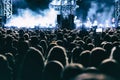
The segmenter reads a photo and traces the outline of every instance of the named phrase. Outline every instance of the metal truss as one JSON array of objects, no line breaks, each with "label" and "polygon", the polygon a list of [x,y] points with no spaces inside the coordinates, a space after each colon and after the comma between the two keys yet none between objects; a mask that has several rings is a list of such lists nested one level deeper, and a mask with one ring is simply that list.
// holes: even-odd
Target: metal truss
[{"label": "metal truss", "polygon": [[6,18],[10,18],[12,15],[12,0],[3,0],[3,4],[4,6],[3,5],[4,8],[3,12],[4,10],[4,16],[6,16]]},{"label": "metal truss", "polygon": [[119,0],[115,2],[115,16],[116,26],[120,26],[120,1]]},{"label": "metal truss", "polygon": [[60,12],[61,15],[65,15],[74,14],[75,11],[77,6],[76,4],[76,0],[56,0],[60,3],[58,4],[51,4],[50,6],[55,9],[55,10]]},{"label": "metal truss", "polygon": [[4,4],[3,6],[3,2],[4,1],[0,0],[0,16],[3,16],[4,14],[4,6],[3,8]]}]

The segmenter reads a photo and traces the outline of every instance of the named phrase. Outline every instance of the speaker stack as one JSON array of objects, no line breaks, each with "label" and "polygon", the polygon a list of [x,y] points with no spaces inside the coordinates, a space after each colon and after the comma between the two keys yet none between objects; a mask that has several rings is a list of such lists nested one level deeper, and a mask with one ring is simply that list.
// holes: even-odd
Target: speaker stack
[{"label": "speaker stack", "polygon": [[70,13],[69,18],[70,29],[75,29],[74,18],[75,16],[71,14]]},{"label": "speaker stack", "polygon": [[63,18],[63,16],[61,15],[57,15],[57,22],[60,26],[60,28],[64,29],[62,28],[71,29],[75,29],[74,22],[74,15],[70,15],[72,14],[68,15],[68,17]]},{"label": "speaker stack", "polygon": [[6,17],[4,16],[0,16],[0,27],[4,27],[4,25],[6,22]]},{"label": "speaker stack", "polygon": [[60,24],[61,24],[62,16],[61,15],[57,15],[57,23]]}]

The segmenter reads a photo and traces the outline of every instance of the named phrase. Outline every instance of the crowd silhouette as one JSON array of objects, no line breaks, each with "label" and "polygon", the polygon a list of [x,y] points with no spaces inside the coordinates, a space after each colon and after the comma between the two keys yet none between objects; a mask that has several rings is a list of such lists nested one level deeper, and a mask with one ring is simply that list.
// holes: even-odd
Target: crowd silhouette
[{"label": "crowd silhouette", "polygon": [[35,30],[11,29],[6,29],[0,28],[0,80],[120,80],[120,30],[118,29],[107,29],[102,32],[98,33],[91,29],[89,31],[84,29],[83,31],[82,29],[78,30],[61,29],[53,30]]}]

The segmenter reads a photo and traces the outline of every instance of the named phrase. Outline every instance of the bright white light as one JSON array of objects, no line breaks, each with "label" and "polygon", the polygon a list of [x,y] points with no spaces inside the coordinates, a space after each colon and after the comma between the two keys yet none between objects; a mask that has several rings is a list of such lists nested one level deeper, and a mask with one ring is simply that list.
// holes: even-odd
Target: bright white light
[{"label": "bright white light", "polygon": [[61,5],[61,0],[54,0],[49,4],[56,5]]},{"label": "bright white light", "polygon": [[120,22],[119,21],[118,26],[120,26]]},{"label": "bright white light", "polygon": [[93,23],[93,26],[97,26],[98,24],[97,20],[96,19]]},{"label": "bright white light", "polygon": [[110,27],[109,21],[107,19],[105,22],[105,26],[108,27]]},{"label": "bright white light", "polygon": [[92,23],[89,21],[88,20],[85,24],[85,25],[87,28],[91,28],[92,27]]},{"label": "bright white light", "polygon": [[76,28],[80,28],[81,25],[82,27],[82,23],[80,19],[77,19],[77,15],[76,17],[75,15],[74,22],[76,26]]},{"label": "bright white light", "polygon": [[76,24],[76,28],[80,27],[81,25],[82,27],[82,22],[79,20],[75,20],[74,24],[75,23]]},{"label": "bright white light", "polygon": [[[38,13],[31,11],[33,10],[27,9],[18,9],[18,15],[13,15],[11,19],[7,21],[8,22],[4,25],[8,27],[14,26],[19,28],[23,27],[30,28],[34,28],[35,26],[39,26],[41,28],[50,28],[55,27],[57,19],[57,16],[58,12],[54,10],[54,9],[49,6],[49,8],[43,11],[39,10],[39,12]],[[59,5],[61,1],[62,0],[52,0],[54,1],[50,2],[50,4],[55,4]]]},{"label": "bright white light", "polygon": [[112,24],[112,27],[115,27],[115,24]]},{"label": "bright white light", "polygon": [[98,28],[97,27],[96,32],[102,32],[103,31],[102,28]]},{"label": "bright white light", "polygon": [[73,6],[75,2],[72,0],[71,3]]},{"label": "bright white light", "polygon": [[103,24],[99,24],[98,26],[99,28],[103,28],[105,26]]},{"label": "bright white light", "polygon": [[112,18],[112,23],[116,22],[115,21],[115,18]]},{"label": "bright white light", "polygon": [[90,18],[88,18],[87,23],[86,21],[85,25],[87,28],[91,28],[92,26],[92,21],[91,23]]},{"label": "bright white light", "polygon": [[13,14],[13,16],[7,23],[5,26],[12,27],[10,26],[15,26],[19,28],[22,27],[30,28],[34,28],[36,26],[40,25],[40,27],[47,27],[45,28],[49,27],[49,25],[55,26],[56,23],[57,13],[55,10],[50,8],[51,9],[46,10],[42,12],[44,15],[39,14],[34,12],[29,9],[23,10],[25,9],[19,9],[18,12],[19,10],[19,15],[18,16],[14,16]]}]

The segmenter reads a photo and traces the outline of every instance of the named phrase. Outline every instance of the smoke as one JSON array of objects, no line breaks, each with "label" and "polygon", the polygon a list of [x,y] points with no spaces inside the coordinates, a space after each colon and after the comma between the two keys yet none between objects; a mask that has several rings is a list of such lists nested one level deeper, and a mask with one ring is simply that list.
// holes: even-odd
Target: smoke
[{"label": "smoke", "polygon": [[[57,12],[51,8],[50,9],[49,4],[54,4],[59,5],[61,0],[13,0],[13,13],[14,13],[12,17],[12,18],[7,21],[6,26],[11,27],[9,26],[24,27],[33,27],[35,26],[46,27],[44,26],[48,27],[50,25],[54,26],[56,23],[57,16],[58,12]],[[111,21],[113,17],[114,10],[114,6],[113,4],[114,0],[98,0],[100,1],[96,0],[76,0],[78,1],[77,4],[79,7],[76,12],[76,14],[81,21],[84,22],[89,18],[89,19],[93,24],[95,20],[96,21],[100,24],[106,24],[107,21],[107,23],[108,24],[112,24],[108,22],[112,22]]]},{"label": "smoke", "polygon": [[[77,0],[77,5],[79,5],[79,7],[76,12],[77,16],[81,18],[83,22],[84,21],[85,21],[89,18],[87,17],[95,19],[97,16],[102,15],[102,13],[106,12],[109,11],[107,12],[113,11],[110,9],[113,9],[114,4],[115,0]],[[108,8],[107,10],[105,9]]]},{"label": "smoke", "polygon": [[91,7],[88,12],[87,19],[90,18],[90,19],[94,19],[95,16],[98,8],[97,4],[94,2],[92,2],[91,5]]},{"label": "smoke", "polygon": [[50,27],[50,26],[54,27],[55,26],[58,12],[57,12],[53,9],[49,7],[48,9],[43,9],[45,10],[39,9],[37,11],[33,11],[31,8],[27,7],[25,8],[17,8],[17,14],[13,14],[13,16],[9,19],[5,25],[5,26],[10,27],[12,26],[20,28],[21,27],[23,27],[32,28],[36,26],[40,26],[41,28],[44,27]]},{"label": "smoke", "polygon": [[24,9],[28,8],[27,2],[24,0],[12,0],[13,10],[13,14],[18,14],[18,9]]},{"label": "smoke", "polygon": [[[88,14],[86,18],[90,18],[93,23],[95,19],[96,20],[97,20],[98,23],[101,24],[105,25],[106,23],[109,24],[111,24],[114,12],[114,5],[106,5],[106,3],[100,3],[93,1],[91,3],[91,7],[89,9]],[[110,23],[108,23],[108,22],[109,22]]]}]

